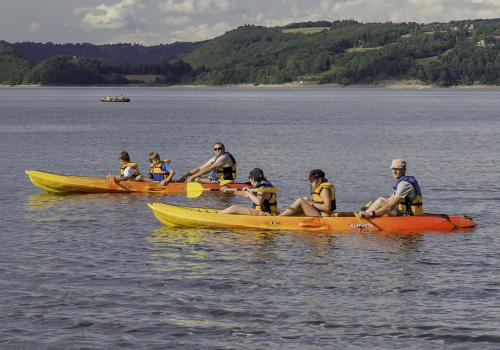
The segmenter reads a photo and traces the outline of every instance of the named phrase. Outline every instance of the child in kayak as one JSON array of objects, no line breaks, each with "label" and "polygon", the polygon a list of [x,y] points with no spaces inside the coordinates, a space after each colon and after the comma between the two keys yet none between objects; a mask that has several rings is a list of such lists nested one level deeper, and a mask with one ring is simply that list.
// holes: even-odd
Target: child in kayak
[{"label": "child in kayak", "polygon": [[150,169],[149,179],[145,179],[146,181],[151,182],[158,182],[162,185],[168,184],[172,179],[175,173],[174,170],[170,164],[170,160],[166,159],[165,160],[161,160],[159,153],[155,152],[150,152],[149,157],[148,157],[151,164]]},{"label": "child in kayak", "polygon": [[309,174],[308,179],[311,189],[311,198],[303,197],[297,199],[282,213],[279,215],[286,216],[293,216],[297,215],[310,216],[331,216],[332,211],[336,210],[336,199],[334,186],[326,180],[325,173],[320,169],[314,169]]},{"label": "child in kayak", "polygon": [[123,151],[119,154],[119,158],[118,158],[122,165],[120,169],[120,176],[115,176],[111,178],[115,181],[122,181],[126,180],[135,181],[142,181],[143,178],[139,171],[138,164],[130,161],[130,157],[127,151]]},{"label": "child in kayak", "polygon": [[[277,197],[275,192],[277,191],[269,181],[265,178],[263,170],[259,168],[255,168],[250,171],[249,178],[252,187],[248,188],[246,187],[241,191],[235,191],[234,193],[238,196],[249,199],[254,204],[252,208],[245,207],[240,205],[233,205],[220,212],[223,214],[254,215],[270,215],[278,213],[277,206]],[[221,191],[226,192],[233,189],[224,189]]]}]

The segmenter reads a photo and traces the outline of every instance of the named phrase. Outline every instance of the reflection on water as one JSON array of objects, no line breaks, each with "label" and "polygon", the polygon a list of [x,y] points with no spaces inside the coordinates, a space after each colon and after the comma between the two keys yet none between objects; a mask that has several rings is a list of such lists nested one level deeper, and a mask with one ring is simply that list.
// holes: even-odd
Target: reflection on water
[{"label": "reflection on water", "polygon": [[[36,89],[0,89],[1,151],[3,163],[0,210],[4,219],[0,249],[0,348],[77,348],[268,349],[286,349],[371,348],[433,349],[446,347],[495,349],[500,342],[498,319],[499,214],[497,156],[500,152],[499,90],[413,90],[397,91],[377,89],[146,89],[128,88],[134,102],[128,105],[104,105],[98,101],[105,88],[44,88]],[[475,233],[409,235],[376,233],[270,232],[259,230],[213,230],[162,227],[147,206],[148,201],[214,208],[249,203],[233,196],[210,194],[193,200],[178,196],[120,194],[62,196],[39,193],[24,175],[25,167],[84,175],[107,174],[103,169],[117,169],[116,155],[125,147],[143,171],[148,169],[147,153],[154,150],[171,159],[178,175],[210,156],[214,141],[222,141],[237,158],[241,180],[254,167],[261,167],[278,188],[281,208],[309,191],[303,179],[310,169],[323,168],[336,186],[339,209],[346,212],[359,208],[360,204],[390,192],[391,182],[388,164],[392,158],[407,158],[412,172],[422,185],[428,212],[470,214],[478,221]]]}]

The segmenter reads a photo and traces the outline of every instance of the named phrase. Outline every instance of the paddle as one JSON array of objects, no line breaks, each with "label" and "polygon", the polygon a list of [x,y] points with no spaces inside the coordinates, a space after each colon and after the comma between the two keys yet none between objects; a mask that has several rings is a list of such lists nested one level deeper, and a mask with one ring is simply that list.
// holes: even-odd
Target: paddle
[{"label": "paddle", "polygon": [[[202,195],[205,191],[209,191],[214,190],[209,188],[204,188],[200,183],[194,182],[187,182],[186,185],[186,194],[187,198],[196,198]],[[256,189],[249,189],[253,192],[259,192],[274,193],[279,192],[279,189],[274,188],[270,188],[262,187],[264,188]],[[226,187],[225,192],[233,191],[237,191],[239,189],[233,188],[227,188]]]},{"label": "paddle", "polygon": [[372,225],[377,229],[381,231],[382,229],[374,223],[368,218],[363,218],[366,220],[364,220],[358,212],[353,212],[354,215],[361,224],[366,225],[367,223],[367,222]]},{"label": "paddle", "polygon": [[120,187],[124,189],[129,192],[130,192],[130,189],[126,188],[125,186],[121,185],[119,181],[116,181],[115,177],[110,172],[106,178],[110,183]]}]

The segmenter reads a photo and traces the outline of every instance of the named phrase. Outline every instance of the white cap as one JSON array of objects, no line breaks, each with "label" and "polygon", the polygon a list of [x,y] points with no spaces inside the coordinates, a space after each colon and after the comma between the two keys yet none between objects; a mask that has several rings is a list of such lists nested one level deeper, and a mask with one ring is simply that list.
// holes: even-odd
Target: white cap
[{"label": "white cap", "polygon": [[405,169],[407,164],[405,160],[401,159],[394,159],[391,164],[391,168],[404,169]]}]

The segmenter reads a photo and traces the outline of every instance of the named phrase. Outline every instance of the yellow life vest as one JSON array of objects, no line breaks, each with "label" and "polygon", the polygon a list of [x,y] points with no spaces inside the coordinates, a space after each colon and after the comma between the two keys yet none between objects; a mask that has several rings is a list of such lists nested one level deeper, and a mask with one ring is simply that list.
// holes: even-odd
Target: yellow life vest
[{"label": "yellow life vest", "polygon": [[417,216],[419,215],[423,215],[424,211],[423,206],[423,199],[421,195],[417,195],[411,200],[409,200],[408,197],[401,199],[398,206],[398,211],[399,211],[404,215],[413,215]]},{"label": "yellow life vest", "polygon": [[319,184],[311,193],[311,196],[314,203],[319,204],[324,204],[324,201],[320,194],[323,189],[327,189],[330,191],[331,199],[331,211],[337,210],[336,209],[336,199],[335,188],[333,184],[326,182]]},{"label": "yellow life vest", "polygon": [[124,176],[124,172],[127,167],[133,167],[134,169],[134,173],[133,175],[134,177],[140,175],[139,168],[138,169],[138,164],[133,162],[129,162],[125,164],[120,168],[120,175],[123,176]]},{"label": "yellow life vest", "polygon": [[168,159],[166,159],[159,162],[150,165],[150,172],[151,178],[157,181],[162,181],[169,176],[169,172],[167,172],[162,168],[164,163],[169,164],[172,162]]},{"label": "yellow life vest", "polygon": [[[271,193],[271,195],[269,199],[263,199],[261,205],[255,205],[254,203],[254,208],[259,211],[266,212],[273,214],[274,214],[278,213],[277,202],[277,197],[276,193]],[[274,188],[272,184],[268,181],[266,180],[256,182],[257,194],[259,193],[258,189],[261,187],[270,188]],[[268,193],[270,192],[262,192],[264,193],[262,194]]]}]

